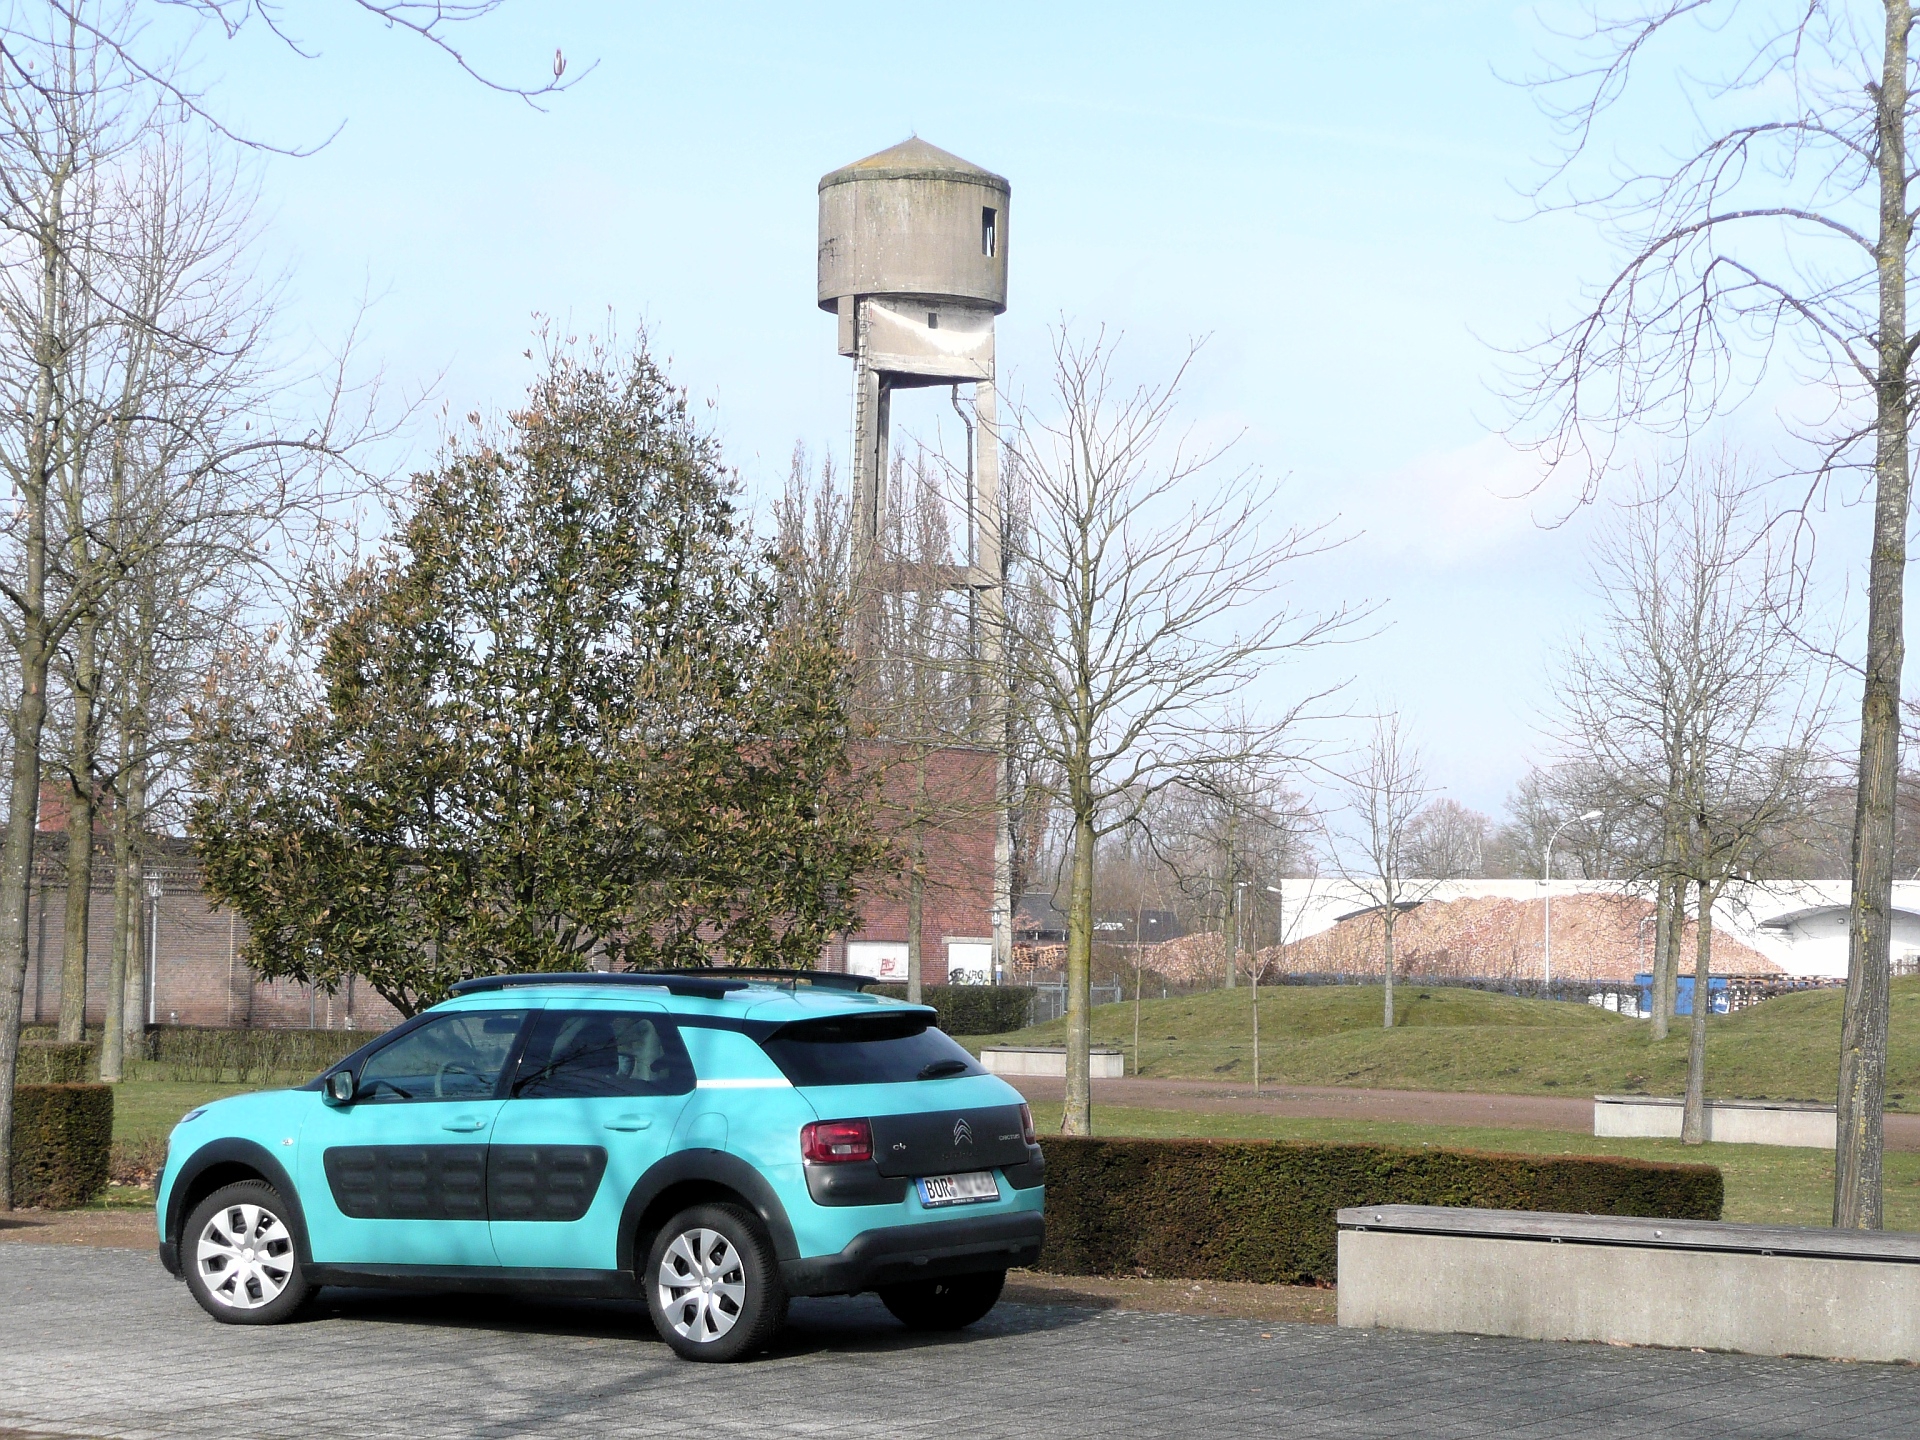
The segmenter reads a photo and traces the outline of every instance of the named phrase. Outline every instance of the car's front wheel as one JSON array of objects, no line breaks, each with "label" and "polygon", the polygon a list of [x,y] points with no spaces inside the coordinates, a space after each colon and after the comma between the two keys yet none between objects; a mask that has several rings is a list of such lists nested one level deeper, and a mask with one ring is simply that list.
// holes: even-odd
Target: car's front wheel
[{"label": "car's front wheel", "polygon": [[961,1329],[983,1318],[996,1304],[1004,1287],[1005,1270],[997,1270],[944,1278],[910,1282],[880,1288],[879,1295],[888,1310],[909,1329],[920,1331],[949,1331]]},{"label": "car's front wheel", "polygon": [[660,1337],[683,1358],[701,1361],[730,1361],[752,1355],[770,1342],[786,1319],[787,1299],[770,1243],[756,1218],[744,1208],[726,1204],[697,1205],[675,1215],[661,1230],[650,1247],[644,1278],[649,1308]]},{"label": "car's front wheel", "polygon": [[225,1186],[202,1201],[190,1215],[183,1233],[182,1256],[188,1285],[197,1302],[218,1321],[235,1324],[274,1324],[290,1318],[313,1293],[298,1260],[283,1198],[264,1181],[247,1181]]}]

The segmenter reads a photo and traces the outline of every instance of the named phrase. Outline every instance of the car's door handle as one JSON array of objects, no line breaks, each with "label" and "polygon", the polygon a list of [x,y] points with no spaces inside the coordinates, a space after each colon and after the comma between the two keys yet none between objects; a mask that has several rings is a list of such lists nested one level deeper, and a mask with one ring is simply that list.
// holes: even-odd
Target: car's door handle
[{"label": "car's door handle", "polygon": [[606,1122],[604,1128],[611,1130],[629,1132],[644,1130],[650,1127],[652,1122],[650,1117],[631,1115],[622,1115]]},{"label": "car's door handle", "polygon": [[467,1116],[456,1118],[443,1123],[443,1130],[461,1132],[474,1132],[484,1128],[486,1121],[484,1117]]}]

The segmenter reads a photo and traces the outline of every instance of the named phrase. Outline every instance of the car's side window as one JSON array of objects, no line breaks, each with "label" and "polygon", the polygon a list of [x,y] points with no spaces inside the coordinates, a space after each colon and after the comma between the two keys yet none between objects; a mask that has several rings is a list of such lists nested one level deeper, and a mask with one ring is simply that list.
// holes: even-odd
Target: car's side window
[{"label": "car's side window", "polygon": [[381,1102],[491,1099],[527,1012],[515,1010],[461,1013],[438,1017],[370,1055],[360,1071],[357,1099],[363,1102]]},{"label": "car's side window", "polygon": [[676,1027],[662,1015],[639,1012],[545,1010],[535,1020],[511,1093],[517,1099],[614,1097],[687,1094],[694,1089],[694,1070]]}]

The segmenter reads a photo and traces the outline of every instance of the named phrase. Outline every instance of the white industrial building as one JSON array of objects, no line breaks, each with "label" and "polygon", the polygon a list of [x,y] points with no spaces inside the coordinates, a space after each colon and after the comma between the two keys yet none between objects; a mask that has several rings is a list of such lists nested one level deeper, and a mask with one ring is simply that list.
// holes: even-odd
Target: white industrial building
[{"label": "white industrial building", "polygon": [[[1714,907],[1714,928],[1754,949],[1790,976],[1844,978],[1847,968],[1848,881],[1748,882],[1731,885]],[[1374,906],[1364,888],[1340,878],[1296,878],[1282,881],[1263,898],[1277,907],[1286,942],[1293,944],[1329,929],[1341,919]],[[1403,881],[1402,892],[1409,897],[1435,902],[1493,897],[1522,903],[1578,895],[1629,895],[1648,900],[1647,891],[1610,882],[1581,880],[1471,879],[1433,882]],[[1920,969],[1920,880],[1894,884],[1895,913],[1892,958],[1897,968]]]}]

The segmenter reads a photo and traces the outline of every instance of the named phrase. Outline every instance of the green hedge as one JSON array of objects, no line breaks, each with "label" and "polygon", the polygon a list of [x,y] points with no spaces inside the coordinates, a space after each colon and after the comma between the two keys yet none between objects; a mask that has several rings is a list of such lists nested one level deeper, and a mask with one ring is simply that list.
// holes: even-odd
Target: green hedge
[{"label": "green hedge", "polygon": [[61,1209],[83,1207],[108,1183],[113,1119],[113,1087],[102,1084],[24,1084],[16,1087],[11,1178],[15,1206]]},{"label": "green hedge", "polygon": [[210,1083],[266,1083],[272,1079],[316,1075],[373,1038],[379,1032],[366,1030],[238,1029],[167,1027],[148,1032],[149,1069],[141,1077]]},{"label": "green hedge", "polygon": [[1137,1275],[1278,1283],[1333,1283],[1336,1269],[1336,1212],[1344,1207],[1386,1203],[1717,1220],[1724,1200],[1723,1178],[1716,1167],[1585,1156],[1527,1156],[1350,1144],[1045,1137],[1047,1243],[1038,1268],[1066,1274]]},{"label": "green hedge", "polygon": [[17,1084],[49,1084],[80,1083],[97,1079],[97,1046],[91,1042],[60,1043],[52,1041],[24,1040],[19,1049],[15,1072]]},{"label": "green hedge", "polygon": [[[952,1035],[991,1035],[1023,1028],[1028,1024],[1034,991],[1031,987],[978,985],[930,986],[922,988],[923,1002],[938,1011],[940,1028]],[[906,987],[902,985],[869,986],[868,993],[899,999],[906,999]]]}]

